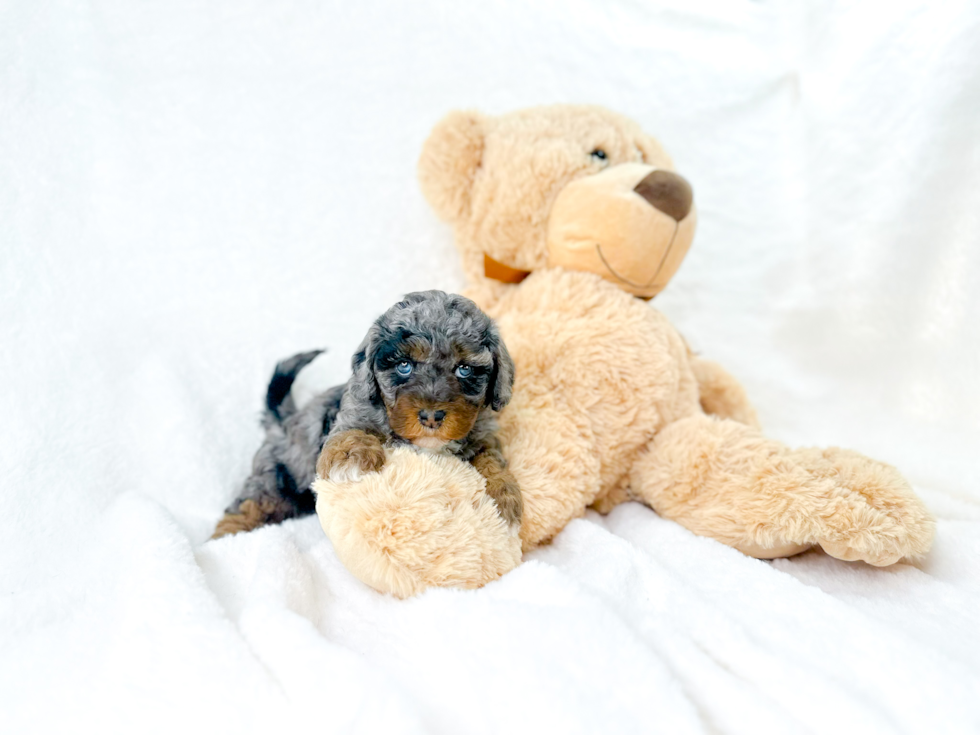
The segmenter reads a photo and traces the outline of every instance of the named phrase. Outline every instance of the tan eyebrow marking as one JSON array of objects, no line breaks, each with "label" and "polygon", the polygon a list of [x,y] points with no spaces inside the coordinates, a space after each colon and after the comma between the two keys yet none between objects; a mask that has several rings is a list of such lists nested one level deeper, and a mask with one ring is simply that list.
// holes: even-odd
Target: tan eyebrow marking
[{"label": "tan eyebrow marking", "polygon": [[493,358],[490,350],[485,348],[477,352],[475,352],[461,345],[454,345],[453,348],[455,358],[460,363],[481,367],[491,367],[493,363]]},{"label": "tan eyebrow marking", "polygon": [[416,335],[413,335],[405,340],[406,353],[413,361],[420,362],[426,360],[430,352],[430,343],[425,339]]}]

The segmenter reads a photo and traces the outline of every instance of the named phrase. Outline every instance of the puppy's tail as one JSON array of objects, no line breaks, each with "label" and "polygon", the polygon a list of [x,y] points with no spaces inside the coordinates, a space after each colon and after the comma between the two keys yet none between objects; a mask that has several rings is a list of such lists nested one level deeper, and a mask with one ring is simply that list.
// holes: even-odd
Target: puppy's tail
[{"label": "puppy's tail", "polygon": [[266,398],[267,417],[279,424],[297,410],[290,392],[295,379],[299,372],[325,350],[314,350],[309,352],[299,353],[277,363],[274,373],[268,386]]}]

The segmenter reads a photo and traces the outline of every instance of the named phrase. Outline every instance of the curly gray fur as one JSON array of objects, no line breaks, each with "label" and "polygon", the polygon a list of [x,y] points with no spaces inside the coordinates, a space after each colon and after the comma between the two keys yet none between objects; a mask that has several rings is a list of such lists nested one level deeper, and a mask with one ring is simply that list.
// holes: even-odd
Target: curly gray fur
[{"label": "curly gray fur", "polygon": [[[487,446],[497,449],[495,412],[501,410],[510,399],[514,378],[514,365],[493,321],[470,300],[462,296],[433,290],[408,294],[401,302],[394,305],[373,324],[352,360],[353,375],[347,386],[331,435],[353,429],[372,431],[390,443],[407,443],[391,430],[387,408],[394,404],[400,392],[410,390],[424,400],[434,402],[450,401],[462,390],[467,399],[482,406],[472,430],[463,440],[449,443],[444,450],[468,461]],[[409,348],[413,346],[426,349],[429,358],[414,369],[409,382],[402,382],[393,368],[398,362],[410,359]],[[466,362],[475,369],[473,376],[465,381],[452,377],[462,353],[466,355]]]},{"label": "curly gray fur", "polygon": [[[503,464],[495,434],[496,424],[493,414],[510,400],[515,368],[494,324],[470,299],[437,291],[411,293],[375,321],[352,360],[353,375],[349,382],[318,394],[298,411],[289,392],[296,375],[321,352],[299,353],[279,363],[270,382],[262,423],[267,436],[253,459],[252,470],[237,498],[226,508],[226,519],[241,512],[247,500],[261,509],[256,522],[238,523],[237,530],[313,513],[316,501],[310,488],[315,477],[317,459],[329,435],[354,428],[372,431],[391,444],[407,442],[392,431],[386,409],[407,389],[422,399],[437,402],[463,397],[480,408],[471,432],[461,440],[450,442],[442,449],[468,461],[481,452],[491,452]],[[412,349],[425,349],[428,359],[415,365],[411,381],[405,382],[392,369]],[[462,354],[473,368],[473,377],[463,380],[453,375]]]}]

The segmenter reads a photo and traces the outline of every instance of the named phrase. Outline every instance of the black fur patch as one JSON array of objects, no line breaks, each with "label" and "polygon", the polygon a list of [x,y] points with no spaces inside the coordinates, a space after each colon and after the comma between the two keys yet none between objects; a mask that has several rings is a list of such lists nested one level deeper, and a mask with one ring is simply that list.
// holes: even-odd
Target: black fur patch
[{"label": "black fur patch", "polygon": [[315,350],[305,353],[300,353],[278,363],[268,386],[266,398],[266,407],[277,420],[282,418],[279,409],[289,393],[297,375],[301,370],[320,354],[324,350]]},{"label": "black fur patch", "polygon": [[374,360],[374,369],[387,370],[406,358],[404,354],[404,344],[413,336],[412,332],[400,327],[397,331],[393,332],[386,329],[381,333]]},{"label": "black fur patch", "polygon": [[469,377],[464,379],[456,378],[464,395],[471,396],[478,396],[483,390],[488,380],[487,375],[475,373]]},{"label": "black fur patch", "polygon": [[315,511],[315,497],[311,490],[299,491],[295,479],[284,464],[280,463],[276,465],[276,482],[279,495],[282,499],[292,504],[296,509],[298,515],[307,515]]},{"label": "black fur patch", "polygon": [[329,389],[335,393],[324,407],[324,413],[322,419],[322,432],[321,441],[325,439],[333,425],[339,412],[342,399],[347,384]]}]

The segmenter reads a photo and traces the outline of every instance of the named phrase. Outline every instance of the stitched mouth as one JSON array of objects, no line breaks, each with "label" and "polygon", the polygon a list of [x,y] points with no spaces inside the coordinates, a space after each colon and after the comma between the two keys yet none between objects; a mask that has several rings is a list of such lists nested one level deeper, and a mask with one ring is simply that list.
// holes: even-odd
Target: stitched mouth
[{"label": "stitched mouth", "polygon": [[650,287],[659,275],[674,244],[679,226],[679,224],[675,222],[674,230],[669,244],[660,260],[656,270],[652,277],[644,284],[634,282],[622,276],[615,270],[604,256],[600,244],[596,243],[596,249],[599,257],[608,270],[614,277],[622,282],[635,288],[644,289]]}]

